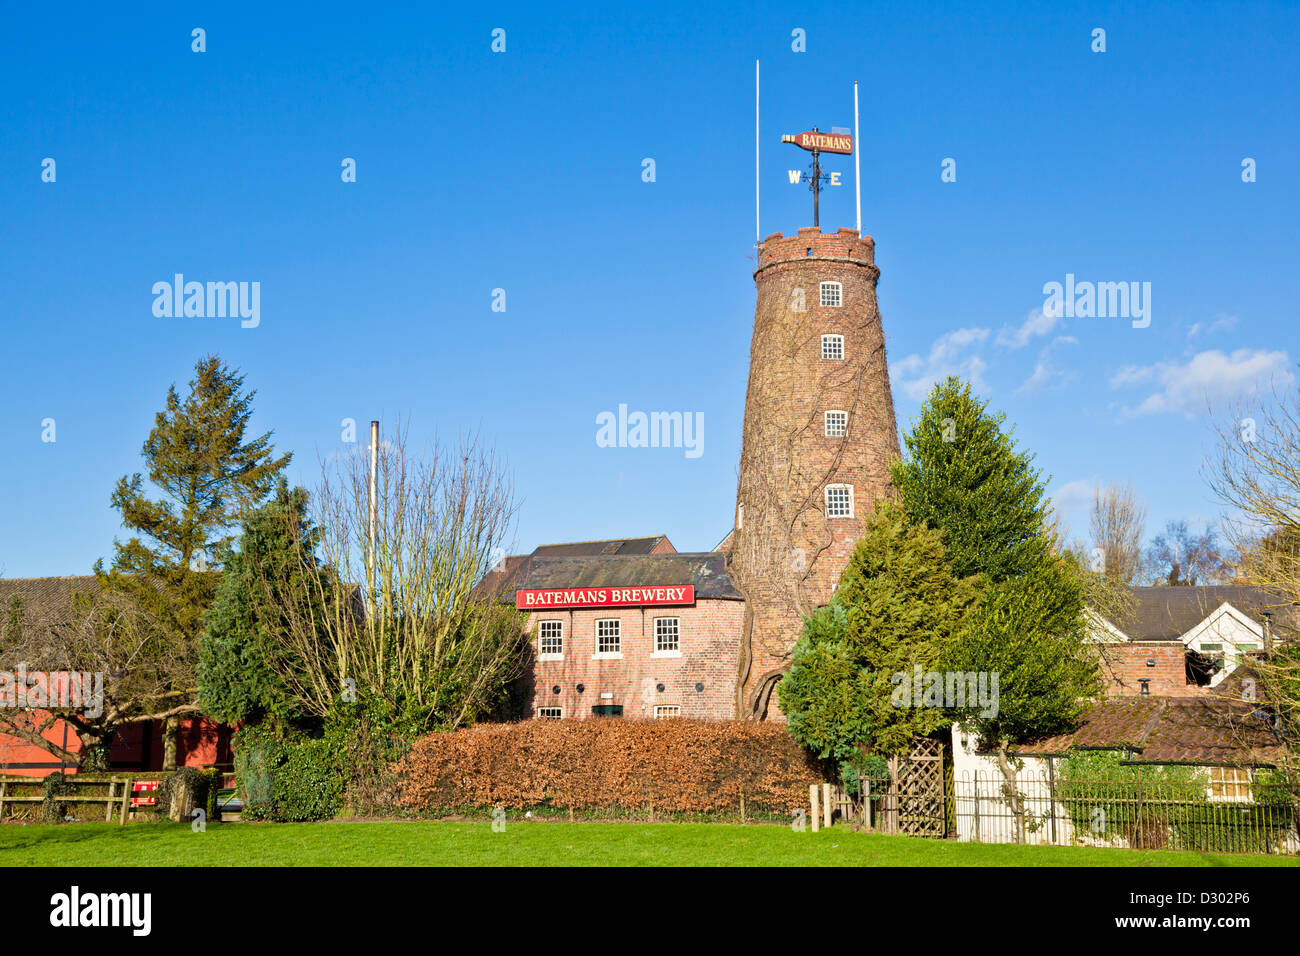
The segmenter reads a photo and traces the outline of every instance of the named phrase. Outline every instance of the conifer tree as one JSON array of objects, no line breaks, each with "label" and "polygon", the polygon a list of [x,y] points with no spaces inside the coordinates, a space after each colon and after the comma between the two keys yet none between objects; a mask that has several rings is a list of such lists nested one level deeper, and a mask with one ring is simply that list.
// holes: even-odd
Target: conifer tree
[{"label": "conifer tree", "polygon": [[919,419],[904,437],[907,456],[891,465],[893,482],[911,518],[942,531],[956,576],[982,575],[992,585],[1026,572],[1052,550],[1044,530],[1046,488],[1031,455],[1018,451],[1010,433],[1002,431],[1006,415],[992,413],[972,394],[970,385],[953,376],[935,385],[925,402]]},{"label": "conifer tree", "polygon": [[950,723],[953,717],[941,708],[898,704],[896,692],[903,677],[910,681],[916,665],[930,672],[950,653],[977,601],[976,581],[953,576],[939,532],[911,524],[899,504],[880,498],[868,520],[829,606],[811,614],[793,654],[790,672],[778,685],[778,696],[793,736],[822,758],[853,762],[865,751],[883,754],[906,753],[913,736],[925,735]]},{"label": "conifer tree", "polygon": [[[198,699],[204,713],[228,724],[293,721],[300,714],[291,680],[287,683],[284,674],[295,674],[294,662],[285,660],[287,642],[278,634],[299,621],[323,623],[331,598],[333,584],[326,568],[321,568],[314,554],[320,537],[308,515],[308,492],[301,488],[290,489],[282,477],[273,498],[245,518],[238,548],[223,553],[223,572],[215,599],[205,616],[198,668]],[[310,605],[303,614],[294,613],[302,602]],[[304,582],[302,571],[310,571],[313,580]]]},{"label": "conifer tree", "polygon": [[[119,479],[111,500],[125,527],[137,533],[124,543],[116,540],[111,571],[105,573],[101,559],[94,569],[104,589],[125,594],[156,623],[156,637],[179,662],[195,662],[203,614],[211,604],[218,581],[216,557],[227,546],[241,517],[267,497],[292,456],[273,456],[270,432],[251,438],[246,434],[255,392],[243,392],[244,378],[213,354],[198,361],[188,394],[183,400],[173,385],[142,449],[149,483],[161,496],[151,499],[141,472]],[[172,730],[175,712],[193,711],[195,687],[171,687]],[[165,735],[166,764],[174,762],[174,734]]]},{"label": "conifer tree", "polygon": [[945,654],[945,668],[959,672],[979,671],[998,676],[999,696],[994,713],[955,713],[997,755],[1014,817],[1023,825],[1023,808],[1010,785],[1016,772],[1009,754],[1015,744],[1071,729],[1098,687],[1096,655],[1088,644],[1085,616],[1086,573],[1071,555],[1056,553],[1048,526],[1045,484],[1030,455],[1017,449],[1010,433],[1003,430],[1006,415],[993,413],[972,395],[970,385],[952,376],[932,389],[914,426],[905,439],[908,457],[895,463],[891,471],[902,501],[912,518],[942,532],[957,574],[979,574],[984,597],[963,635]]}]

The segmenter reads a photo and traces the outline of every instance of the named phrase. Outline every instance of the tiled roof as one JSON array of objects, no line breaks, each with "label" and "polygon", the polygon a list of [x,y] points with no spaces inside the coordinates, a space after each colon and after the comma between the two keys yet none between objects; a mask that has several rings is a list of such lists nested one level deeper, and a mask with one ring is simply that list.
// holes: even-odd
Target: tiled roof
[{"label": "tiled roof", "polygon": [[532,553],[532,557],[567,557],[613,555],[645,555],[653,553],[660,545],[666,543],[668,552],[675,551],[665,535],[628,539],[611,539],[583,542],[573,542],[538,546]]},{"label": "tiled roof", "polygon": [[528,557],[516,576],[511,588],[560,588],[650,586],[694,584],[697,599],[743,600],[726,570],[726,556],[715,552],[564,558]]},{"label": "tiled roof", "polygon": [[1061,755],[1071,749],[1097,749],[1130,750],[1132,761],[1146,763],[1275,764],[1287,750],[1281,738],[1272,731],[1269,721],[1254,705],[1210,697],[1188,698],[1111,698],[1098,703],[1086,713],[1078,730],[1015,748],[1019,756]]},{"label": "tiled roof", "polygon": [[1268,611],[1273,613],[1272,624],[1275,634],[1282,640],[1294,635],[1296,620],[1294,607],[1261,588],[1234,585],[1203,587],[1159,586],[1131,588],[1132,606],[1130,613],[1113,623],[1133,642],[1176,641],[1226,602],[1258,623],[1262,623],[1262,613]]},{"label": "tiled roof", "polygon": [[12,603],[15,598],[21,600],[24,622],[29,625],[36,626],[43,624],[64,623],[68,620],[73,609],[73,595],[79,593],[91,595],[99,594],[100,586],[95,575],[34,578],[0,578],[0,630],[7,624]]},{"label": "tiled roof", "polygon": [[514,590],[520,586],[518,578],[529,566],[530,560],[536,558],[557,558],[627,556],[677,553],[665,534],[647,537],[624,539],[613,539],[540,545],[531,554],[506,556],[502,569],[488,573],[475,589],[476,593],[481,596],[507,591],[512,595]]}]

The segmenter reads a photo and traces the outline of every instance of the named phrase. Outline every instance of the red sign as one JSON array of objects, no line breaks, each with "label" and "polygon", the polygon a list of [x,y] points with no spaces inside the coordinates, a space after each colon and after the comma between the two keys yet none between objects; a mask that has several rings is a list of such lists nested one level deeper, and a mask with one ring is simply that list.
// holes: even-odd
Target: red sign
[{"label": "red sign", "polygon": [[782,136],[783,143],[792,143],[808,151],[816,151],[844,154],[853,154],[853,138],[851,134],[831,134],[814,131],[809,131],[798,134]]},{"label": "red sign", "polygon": [[695,603],[695,590],[693,585],[674,585],[670,586],[574,588],[554,589],[520,589],[516,591],[516,608],[524,610],[600,608],[654,606],[689,605]]},{"label": "red sign", "polygon": [[[134,781],[132,787],[133,793],[154,792],[158,790],[159,786],[159,781]],[[157,799],[155,796],[145,797],[133,796],[132,801],[132,805],[143,805],[152,806],[157,804]]]}]

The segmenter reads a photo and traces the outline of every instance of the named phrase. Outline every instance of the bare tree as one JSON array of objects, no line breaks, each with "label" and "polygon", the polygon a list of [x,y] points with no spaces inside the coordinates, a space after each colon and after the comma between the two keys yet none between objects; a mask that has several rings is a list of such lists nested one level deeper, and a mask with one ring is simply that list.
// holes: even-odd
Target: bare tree
[{"label": "bare tree", "polygon": [[[160,622],[122,593],[99,590],[93,584],[87,592],[72,594],[68,604],[39,610],[24,608],[17,598],[6,611],[3,647],[7,666],[15,668],[0,675],[0,696],[6,699],[0,710],[0,733],[11,735],[81,769],[103,769],[114,734],[129,725],[196,714],[194,668],[187,657],[176,654]],[[45,735],[63,721],[76,732],[82,747],[76,752]]]},{"label": "bare tree", "polygon": [[1240,404],[1217,417],[1217,453],[1207,466],[1207,482],[1221,502],[1232,510],[1234,520],[1226,524],[1228,537],[1240,555],[1242,576],[1286,599],[1287,604],[1300,604],[1300,390],[1284,392],[1274,389],[1267,398],[1250,404]]},{"label": "bare tree", "polygon": [[1176,586],[1205,586],[1225,583],[1235,578],[1237,562],[1229,547],[1222,545],[1214,529],[1208,525],[1200,532],[1194,531],[1185,520],[1169,521],[1164,530],[1153,539],[1144,556],[1144,573],[1149,583]]},{"label": "bare tree", "polygon": [[[1249,664],[1254,676],[1241,684],[1249,703],[1260,703],[1273,713],[1278,731],[1293,741],[1300,733],[1300,645],[1296,641],[1297,610],[1300,606],[1300,390],[1281,391],[1276,385],[1268,393],[1224,411],[1216,417],[1217,450],[1206,465],[1206,478],[1213,492],[1232,513],[1224,528],[1238,554],[1241,578],[1271,594],[1270,626],[1275,638],[1266,652]],[[1300,809],[1300,763],[1292,755],[1280,768]]]},{"label": "bare tree", "polygon": [[1105,576],[1125,585],[1132,584],[1139,571],[1142,557],[1142,541],[1145,531],[1146,507],[1129,483],[1108,485],[1104,488],[1095,489],[1090,518],[1090,531],[1094,550],[1092,556],[1094,569]]},{"label": "bare tree", "polygon": [[323,478],[315,498],[317,536],[301,547],[296,565],[283,572],[274,567],[257,568],[268,602],[285,611],[278,627],[269,630],[281,647],[272,665],[308,715],[323,716],[352,694],[384,700],[393,712],[445,730],[469,724],[492,706],[496,692],[520,673],[526,641],[519,612],[483,587],[484,577],[500,556],[517,507],[503,463],[471,437],[450,448],[435,443],[423,458],[410,451],[406,428],[399,422],[394,434],[379,447],[374,551],[369,535],[369,456],[361,452],[322,463]]}]

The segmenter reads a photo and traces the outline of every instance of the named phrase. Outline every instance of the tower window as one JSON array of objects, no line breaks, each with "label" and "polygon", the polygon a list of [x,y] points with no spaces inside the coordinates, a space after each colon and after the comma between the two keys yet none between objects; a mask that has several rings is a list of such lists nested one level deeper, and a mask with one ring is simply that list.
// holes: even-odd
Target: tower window
[{"label": "tower window", "polygon": [[597,641],[596,651],[598,656],[612,656],[621,657],[621,634],[620,621],[616,619],[604,619],[596,621]]},{"label": "tower window", "polygon": [[827,517],[844,518],[852,518],[854,513],[853,498],[853,486],[849,484],[833,484],[827,486],[825,490],[825,512]]},{"label": "tower window", "polygon": [[820,285],[820,304],[824,307],[840,307],[842,304],[842,284],[838,282],[822,282]]},{"label": "tower window", "polygon": [[847,411],[827,411],[824,413],[825,427],[825,436],[830,437],[842,437],[845,435],[847,426]]},{"label": "tower window", "polygon": [[825,360],[844,360],[844,337],[841,335],[824,335],[821,337],[822,349],[822,358]]},{"label": "tower window", "polygon": [[538,649],[539,659],[562,659],[563,649],[563,621],[548,620],[539,622],[539,644]]}]

